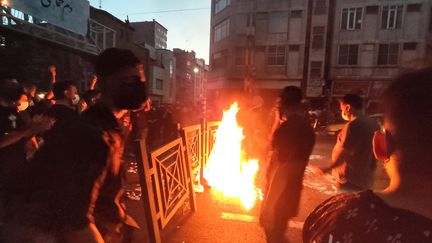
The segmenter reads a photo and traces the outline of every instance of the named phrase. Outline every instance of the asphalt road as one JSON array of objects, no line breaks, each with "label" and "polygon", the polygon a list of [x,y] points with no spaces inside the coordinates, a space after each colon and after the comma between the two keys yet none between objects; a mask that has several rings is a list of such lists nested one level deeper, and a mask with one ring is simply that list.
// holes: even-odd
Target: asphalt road
[{"label": "asphalt road", "polygon": [[[197,210],[194,214],[190,212],[188,205],[184,205],[183,209],[177,214],[175,218],[163,231],[162,238],[162,242],[185,243],[201,243],[245,242],[249,243],[260,242],[265,242],[264,232],[257,222],[260,206],[260,202],[257,203],[254,208],[248,211],[244,209],[239,202],[227,199],[223,200],[208,187],[203,193],[197,193]],[[286,233],[289,240],[294,243],[301,242],[301,234],[304,221],[310,212],[320,203],[335,193],[334,186],[331,182],[325,178],[318,178],[310,173],[306,172],[301,201],[301,206],[299,214],[291,221]],[[322,166],[328,164],[331,156],[331,152],[335,139],[334,137],[319,137],[311,157],[310,164],[318,166]],[[142,200],[136,201],[128,199],[124,201],[130,213],[143,228],[136,232],[136,242],[148,242]],[[387,181],[383,170],[380,166],[377,171],[377,187],[384,187]],[[137,180],[131,184],[136,185]]]}]

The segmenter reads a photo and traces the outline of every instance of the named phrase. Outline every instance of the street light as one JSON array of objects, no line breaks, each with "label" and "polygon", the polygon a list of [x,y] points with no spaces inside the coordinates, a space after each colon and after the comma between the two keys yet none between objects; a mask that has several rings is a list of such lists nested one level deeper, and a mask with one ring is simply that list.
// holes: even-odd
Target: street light
[{"label": "street light", "polygon": [[196,75],[199,71],[198,67],[195,67],[193,70],[193,71]]}]

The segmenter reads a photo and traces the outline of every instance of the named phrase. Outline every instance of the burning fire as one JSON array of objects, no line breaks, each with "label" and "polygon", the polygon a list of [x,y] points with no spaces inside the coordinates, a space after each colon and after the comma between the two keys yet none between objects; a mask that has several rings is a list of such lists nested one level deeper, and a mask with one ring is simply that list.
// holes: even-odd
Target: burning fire
[{"label": "burning fire", "polygon": [[219,192],[222,192],[224,196],[228,197],[239,198],[246,209],[251,209],[254,205],[258,194],[255,185],[255,175],[259,168],[258,159],[252,159],[247,161],[243,161],[242,154],[241,143],[244,137],[242,128],[238,126],[236,116],[239,109],[237,103],[233,103],[229,110],[225,111],[221,122],[216,133],[216,140],[209,157],[209,160],[204,171],[204,177],[212,188]]}]

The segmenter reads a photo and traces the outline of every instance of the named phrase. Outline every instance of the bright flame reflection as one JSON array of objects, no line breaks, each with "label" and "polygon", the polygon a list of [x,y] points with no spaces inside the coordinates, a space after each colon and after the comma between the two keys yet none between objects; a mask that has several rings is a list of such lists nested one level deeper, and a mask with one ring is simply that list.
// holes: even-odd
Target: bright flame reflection
[{"label": "bright flame reflection", "polygon": [[258,159],[253,159],[246,161],[242,161],[242,154],[241,143],[244,137],[242,128],[238,126],[236,116],[239,109],[237,103],[233,103],[229,110],[225,111],[221,122],[216,133],[216,140],[211,153],[210,152],[209,160],[204,171],[204,177],[212,188],[219,192],[222,192],[224,196],[229,197],[239,198],[245,208],[249,210],[254,206],[258,194],[255,185],[255,176],[259,168]]}]

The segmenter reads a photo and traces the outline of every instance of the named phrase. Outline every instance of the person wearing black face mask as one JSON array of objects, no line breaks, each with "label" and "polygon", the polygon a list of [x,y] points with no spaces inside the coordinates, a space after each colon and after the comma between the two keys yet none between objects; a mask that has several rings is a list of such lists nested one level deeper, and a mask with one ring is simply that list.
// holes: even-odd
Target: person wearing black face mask
[{"label": "person wearing black face mask", "polygon": [[[85,120],[106,132],[115,135],[118,139],[118,152],[117,156],[122,156],[124,145],[128,138],[130,130],[130,125],[129,111],[144,109],[148,99],[145,82],[145,78],[143,66],[133,53],[127,50],[112,48],[105,51],[100,55],[96,63],[96,72],[98,79],[98,85],[101,92],[101,96],[97,103],[84,112],[82,115]],[[116,171],[111,171],[107,176],[107,183],[101,186],[98,200],[95,201],[95,206],[94,215],[97,228],[105,240],[110,238],[125,237],[114,233],[118,227],[126,231],[138,226],[131,218],[126,216],[124,209],[117,207],[122,192],[122,173],[118,160],[115,164]]]},{"label": "person wearing black face mask", "polygon": [[128,111],[141,109],[147,100],[143,68],[136,56],[129,50],[113,48],[104,51],[96,60],[96,68],[101,96],[97,103],[88,109],[75,119],[70,120],[47,138],[44,145],[35,155],[29,166],[15,182],[9,186],[13,192],[7,198],[6,212],[15,212],[6,214],[4,227],[0,231],[0,242],[35,242],[29,239],[44,239],[59,242],[131,242],[130,234],[137,225],[121,205],[119,200],[123,192],[122,177],[120,162],[123,151],[123,145],[129,129],[124,129],[124,123],[120,121]]}]

